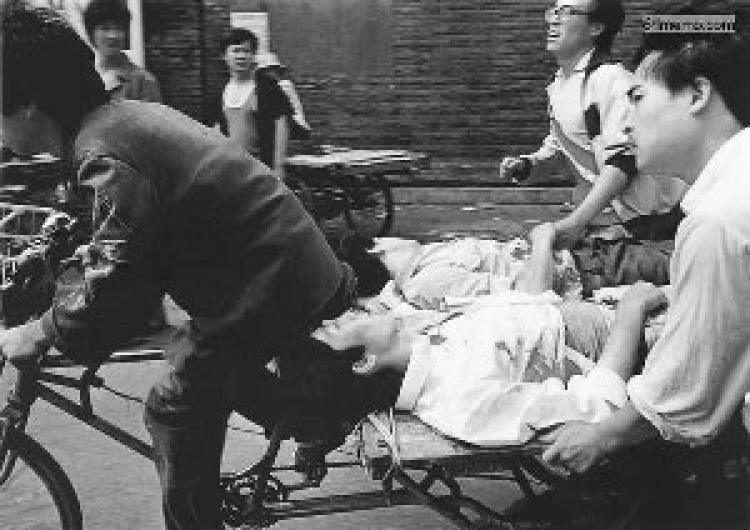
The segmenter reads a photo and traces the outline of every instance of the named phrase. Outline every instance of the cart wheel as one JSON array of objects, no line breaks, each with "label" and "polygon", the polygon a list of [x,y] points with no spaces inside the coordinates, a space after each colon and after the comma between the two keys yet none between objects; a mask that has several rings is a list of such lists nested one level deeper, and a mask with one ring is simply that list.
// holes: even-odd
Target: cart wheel
[{"label": "cart wheel", "polygon": [[361,176],[356,179],[353,184],[345,188],[347,204],[344,212],[347,223],[351,229],[361,236],[366,237],[376,237],[385,235],[391,229],[394,215],[394,203],[392,191],[386,179],[380,175],[373,176]]},{"label": "cart wheel", "polygon": [[313,194],[311,190],[304,180],[299,176],[287,174],[284,180],[287,186],[295,195],[314,220],[318,222],[318,217]]}]

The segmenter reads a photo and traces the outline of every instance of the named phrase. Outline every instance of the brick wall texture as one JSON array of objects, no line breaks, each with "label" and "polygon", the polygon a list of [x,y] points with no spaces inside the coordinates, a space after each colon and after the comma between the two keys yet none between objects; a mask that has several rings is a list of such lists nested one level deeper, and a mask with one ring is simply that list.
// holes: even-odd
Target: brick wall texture
[{"label": "brick wall texture", "polygon": [[[388,3],[391,68],[374,72],[326,72],[318,75],[308,67],[297,69],[296,82],[317,142],[365,148],[406,148],[428,152],[432,156],[434,173],[459,178],[490,179],[502,154],[526,152],[538,145],[547,132],[545,86],[554,70],[554,62],[544,49],[545,31],[542,12],[550,0],[392,0]],[[220,36],[228,26],[230,8],[237,9],[237,0],[144,0],[144,11],[147,67],[160,79],[166,102],[203,121],[212,100],[218,98],[226,78],[219,48]],[[617,39],[614,52],[616,58],[628,62],[639,39],[638,22],[652,2],[641,0],[624,2],[628,14],[624,31]],[[303,18],[272,19],[272,43],[275,35],[306,33],[314,40],[316,27],[298,27]],[[254,9],[266,7],[273,14],[273,0],[253,4]],[[292,59],[280,57],[295,70]],[[294,2],[285,0],[285,10]]]}]

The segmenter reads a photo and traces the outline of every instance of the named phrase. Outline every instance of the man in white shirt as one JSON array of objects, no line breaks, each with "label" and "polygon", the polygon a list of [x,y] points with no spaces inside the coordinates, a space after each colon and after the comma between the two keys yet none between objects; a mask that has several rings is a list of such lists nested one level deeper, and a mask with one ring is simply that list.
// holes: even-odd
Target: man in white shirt
[{"label": "man in white shirt", "polygon": [[[636,171],[634,157],[623,131],[628,102],[625,94],[631,83],[632,73],[609,59],[610,45],[623,24],[624,12],[621,0],[557,0],[556,5],[544,12],[548,28],[547,48],[554,56],[559,67],[552,82],[547,88],[550,131],[539,150],[528,155],[506,157],[501,164],[501,177],[510,178],[555,170],[564,161],[577,177],[577,189],[585,192],[585,196],[572,213],[554,223],[558,246],[575,247],[593,222],[618,224],[617,232],[610,230],[605,240],[620,239],[627,233],[638,240],[672,240],[680,215],[677,205],[686,186],[676,178],[651,175]],[[579,259],[586,291],[603,286],[632,283],[639,279],[661,284],[668,282],[668,253],[659,246],[648,244],[629,244],[620,249],[612,242],[591,256],[589,250]],[[610,204],[615,214],[603,219],[601,214]],[[614,268],[606,264],[613,260],[618,262]]]},{"label": "man in white shirt", "polygon": [[[686,215],[678,230],[670,269],[672,291],[663,334],[648,354],[643,371],[627,382],[628,403],[601,423],[570,422],[556,431],[543,458],[582,473],[607,456],[656,437],[693,446],[708,444],[724,429],[750,389],[750,174],[750,39],[733,33],[718,34],[678,33],[669,34],[647,33],[635,82],[628,93],[631,104],[629,131],[640,171],[678,174],[691,186],[681,203]],[[626,356],[636,347],[639,330],[635,327],[629,332],[611,336],[607,347]],[[681,14],[702,12],[688,9]]]}]

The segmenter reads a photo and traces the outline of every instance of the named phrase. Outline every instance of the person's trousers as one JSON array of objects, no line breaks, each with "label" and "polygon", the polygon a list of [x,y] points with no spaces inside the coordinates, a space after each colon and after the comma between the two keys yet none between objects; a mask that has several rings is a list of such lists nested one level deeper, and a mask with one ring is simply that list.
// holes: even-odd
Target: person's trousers
[{"label": "person's trousers", "polygon": [[669,271],[673,242],[669,241],[662,242],[638,241],[631,239],[606,240],[592,238],[581,241],[571,252],[581,279],[583,298],[590,297],[593,292],[599,288],[633,284],[638,281],[645,281],[658,285],[667,285],[669,281]]},{"label": "person's trousers", "polygon": [[669,267],[677,229],[684,216],[678,205],[671,210],[667,213],[641,216],[621,224],[622,232],[628,235],[613,238],[588,235],[575,246],[571,251],[581,278],[583,296],[588,297],[598,288],[632,284],[638,281],[645,281],[658,285],[665,285],[669,283]]}]

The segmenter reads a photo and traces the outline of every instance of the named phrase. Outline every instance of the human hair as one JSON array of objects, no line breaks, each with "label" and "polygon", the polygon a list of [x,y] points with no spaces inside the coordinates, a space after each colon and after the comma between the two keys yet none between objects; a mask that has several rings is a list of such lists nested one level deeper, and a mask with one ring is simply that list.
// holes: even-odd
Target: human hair
[{"label": "human hair", "polygon": [[370,238],[353,233],[337,234],[327,231],[326,238],[338,258],[351,266],[357,279],[356,295],[360,297],[374,296],[379,293],[391,278],[388,270],[380,259],[367,251],[374,246],[374,241]]},{"label": "human hair", "polygon": [[254,53],[258,51],[259,42],[257,36],[251,31],[241,28],[231,28],[228,34],[223,38],[221,43],[222,49],[225,53],[229,46],[234,45],[239,45],[249,41]]},{"label": "human hair", "polygon": [[597,49],[607,53],[611,51],[615,36],[621,31],[625,16],[624,8],[621,0],[592,0],[592,8],[589,15],[589,21],[602,23],[604,27],[603,31],[595,37],[594,44]]},{"label": "human hair", "polygon": [[108,97],[101,79],[94,66],[94,54],[90,48],[61,14],[52,9],[32,6],[26,0],[1,0],[0,14],[2,25],[2,113],[8,117],[21,107],[32,102],[42,111],[58,123],[66,134],[72,132],[88,112],[106,101]]},{"label": "human hair", "polygon": [[750,38],[743,26],[742,17],[725,2],[683,2],[667,6],[658,14],[691,15],[736,15],[736,32],[676,32],[672,33],[644,32],[643,40],[634,57],[634,66],[639,66],[650,53],[657,52],[657,57],[647,65],[645,74],[663,83],[668,90],[673,93],[690,86],[694,86],[696,78],[703,77],[709,81],[733,116],[744,126],[750,125]]},{"label": "human hair", "polygon": [[127,6],[123,0],[91,0],[85,9],[83,15],[84,25],[88,36],[93,42],[93,33],[96,27],[108,22],[112,22],[122,27],[127,31],[129,27],[131,19],[131,15]]}]

